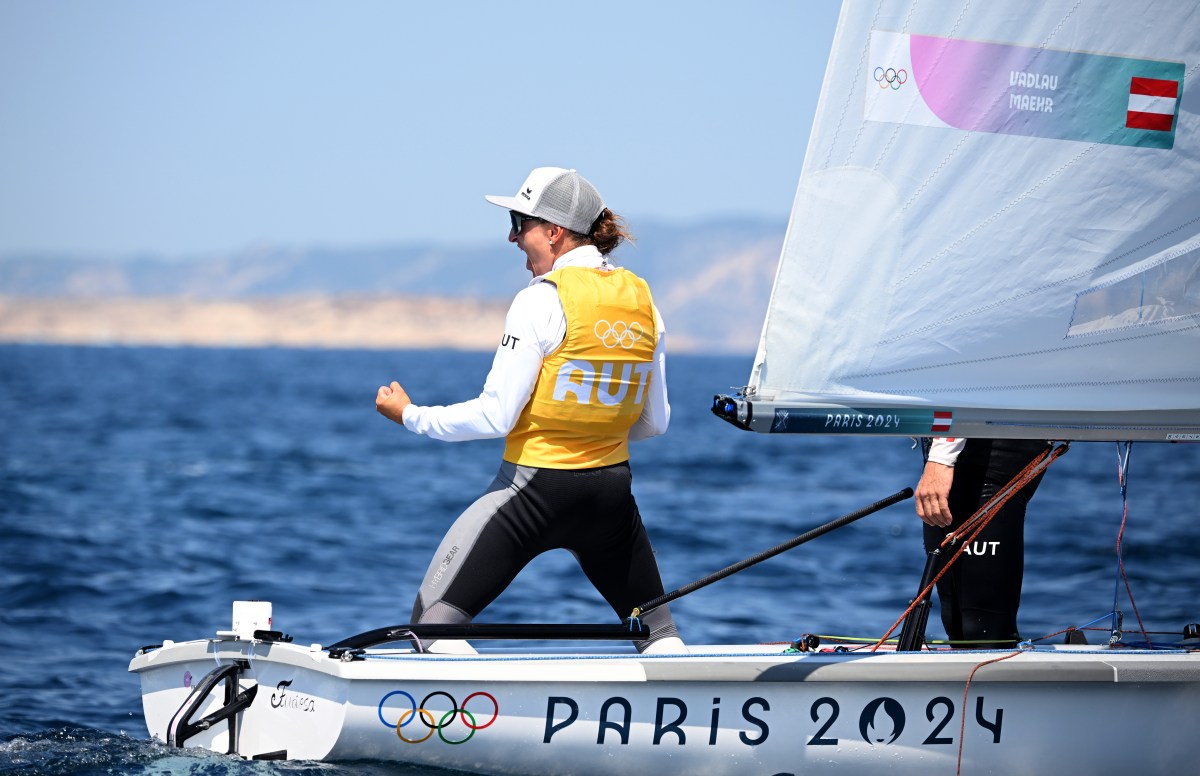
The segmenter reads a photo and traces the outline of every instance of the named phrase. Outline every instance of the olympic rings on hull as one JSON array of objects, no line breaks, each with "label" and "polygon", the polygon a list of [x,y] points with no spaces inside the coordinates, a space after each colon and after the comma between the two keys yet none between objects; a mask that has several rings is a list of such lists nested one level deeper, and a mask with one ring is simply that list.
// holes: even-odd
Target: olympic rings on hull
[{"label": "olympic rings on hull", "polygon": [[[498,702],[494,696],[484,691],[474,692],[464,698],[461,705],[452,695],[444,691],[430,692],[418,703],[411,694],[403,690],[395,690],[383,695],[378,706],[378,715],[382,724],[395,730],[400,740],[412,744],[424,743],[436,733],[443,742],[453,745],[461,744],[471,739],[477,730],[485,729],[494,723],[499,715]],[[404,696],[412,708],[405,709],[394,725],[384,717],[384,704],[394,696]],[[481,724],[473,713],[466,708],[476,698],[483,699],[475,704],[483,706],[476,712],[486,712],[486,700],[492,703],[491,717]],[[457,739],[448,738],[445,729],[461,718],[462,723],[469,731],[464,737]],[[408,735],[404,730],[415,720],[419,720],[426,730],[425,735]],[[449,710],[443,712],[427,708],[431,700],[441,697],[445,701],[437,706],[449,705]],[[408,733],[420,730],[416,727]]]},{"label": "olympic rings on hull", "polygon": [[889,89],[898,90],[908,79],[908,72],[904,69],[898,70],[891,68],[876,67],[873,73],[874,79],[881,89]]},{"label": "olympic rings on hull", "polygon": [[610,322],[601,318],[594,326],[594,334],[606,348],[612,349],[619,346],[624,349],[629,350],[640,340],[644,332],[643,328],[639,322],[628,323],[621,321]]}]

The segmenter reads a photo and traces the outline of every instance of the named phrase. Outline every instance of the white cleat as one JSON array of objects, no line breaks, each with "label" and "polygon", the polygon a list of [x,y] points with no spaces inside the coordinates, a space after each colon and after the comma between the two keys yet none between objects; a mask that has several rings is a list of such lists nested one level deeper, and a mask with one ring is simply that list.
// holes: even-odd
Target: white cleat
[{"label": "white cleat", "polygon": [[426,646],[426,652],[434,654],[461,655],[473,655],[478,654],[474,648],[465,640],[458,640],[441,639],[432,642]]},{"label": "white cleat", "polygon": [[688,649],[679,637],[667,637],[655,641],[646,648],[641,654],[645,655],[682,654],[688,654]]}]

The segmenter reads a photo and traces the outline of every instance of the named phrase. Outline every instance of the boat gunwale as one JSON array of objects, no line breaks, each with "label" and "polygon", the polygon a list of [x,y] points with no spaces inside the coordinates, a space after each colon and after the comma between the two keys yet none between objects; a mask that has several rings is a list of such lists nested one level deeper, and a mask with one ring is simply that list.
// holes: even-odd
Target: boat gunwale
[{"label": "boat gunwale", "polygon": [[[474,655],[438,655],[382,649],[365,650],[353,660],[334,659],[316,644],[308,647],[276,642],[209,639],[167,644],[156,649],[140,651],[131,661],[129,671],[139,673],[191,661],[246,661],[252,671],[259,661],[313,670],[335,678],[355,681],[436,680],[487,680],[498,684],[562,682],[761,682],[782,683],[825,682],[987,682],[1200,682],[1200,650],[1146,650],[1102,647],[1051,645],[1016,651],[1002,650],[937,650],[917,652],[824,651],[810,652],[761,651],[764,645],[724,645],[697,647],[688,654],[643,655],[599,649],[564,652],[560,649],[486,650]],[[536,673],[519,671],[494,676],[496,664],[514,665],[521,663],[537,664]],[[988,663],[996,658],[1012,655],[1011,659]]]}]

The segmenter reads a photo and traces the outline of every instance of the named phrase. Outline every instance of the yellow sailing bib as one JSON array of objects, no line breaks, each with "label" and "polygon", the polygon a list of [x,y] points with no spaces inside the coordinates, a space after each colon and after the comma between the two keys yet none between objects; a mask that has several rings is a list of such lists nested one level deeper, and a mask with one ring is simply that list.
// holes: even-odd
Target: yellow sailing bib
[{"label": "yellow sailing bib", "polygon": [[629,271],[567,266],[547,274],[546,280],[555,284],[566,316],[566,333],[562,345],[545,358],[531,398],[506,440],[505,461],[521,465],[563,469],[591,468],[619,463],[628,459],[628,432],[639,416],[647,398],[657,335],[650,292],[646,282]]}]

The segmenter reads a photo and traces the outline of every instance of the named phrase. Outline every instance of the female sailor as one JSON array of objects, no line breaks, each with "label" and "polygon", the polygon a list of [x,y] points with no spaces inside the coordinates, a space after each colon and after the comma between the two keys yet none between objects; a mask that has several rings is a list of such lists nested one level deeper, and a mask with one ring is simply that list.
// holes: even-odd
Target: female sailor
[{"label": "female sailor", "polygon": [[[509,240],[523,252],[533,279],[514,299],[506,317],[504,333],[480,396],[449,406],[415,406],[398,381],[377,389],[377,411],[413,432],[449,442],[505,436],[507,442],[499,472],[486,492],[465,510],[448,531],[429,566],[413,606],[413,623],[461,624],[469,622],[494,600],[533,558],[550,549],[565,548],[576,557],[587,577],[621,618],[664,592],[659,570],[631,490],[628,443],[664,433],[669,421],[663,325],[645,280],[610,263],[608,256],[628,234],[621,219],[606,207],[598,191],[574,170],[545,166],[532,171],[513,197],[487,196],[487,201],[510,210]],[[684,652],[670,613],[665,605],[642,616],[650,639],[634,643],[640,652]],[[466,643],[443,640],[430,645],[430,651],[472,651]]]}]

